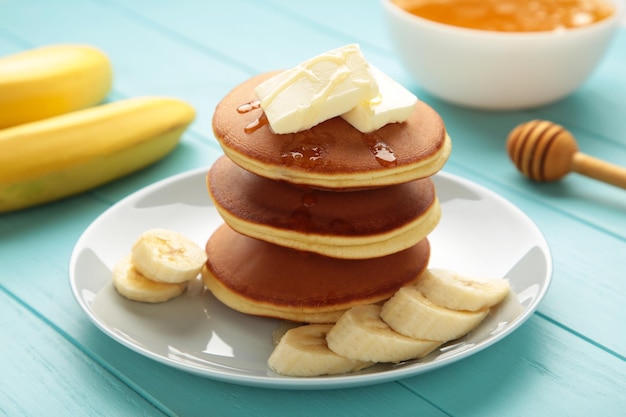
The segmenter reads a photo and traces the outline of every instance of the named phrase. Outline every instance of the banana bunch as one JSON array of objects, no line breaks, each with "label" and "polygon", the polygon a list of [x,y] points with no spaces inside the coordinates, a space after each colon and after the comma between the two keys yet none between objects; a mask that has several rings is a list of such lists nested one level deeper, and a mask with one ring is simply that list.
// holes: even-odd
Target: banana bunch
[{"label": "banana bunch", "polygon": [[37,48],[0,58],[0,129],[67,113],[100,103],[107,95],[112,85],[113,75],[112,67],[108,57],[101,51],[89,45],[61,44]]},{"label": "banana bunch", "polygon": [[99,105],[109,92],[112,82],[112,70],[108,58],[100,51],[92,47],[81,45],[54,45],[0,58],[0,213],[12,211],[44,203],[79,193],[121,177],[155,162],[173,150],[183,133],[195,117],[194,109],[183,101],[166,97],[140,97]]},{"label": "banana bunch", "polygon": [[152,303],[165,302],[182,294],[187,287],[189,281],[193,280],[199,273],[207,259],[205,251],[180,233],[165,229],[151,229],[146,231],[139,237],[131,248],[131,252],[121,259],[113,268],[113,285],[121,295],[131,300]]},{"label": "banana bunch", "polygon": [[355,371],[380,362],[396,363],[426,356],[442,344],[465,335],[477,326],[488,314],[491,308],[500,303],[510,291],[509,282],[503,279],[481,279],[465,276],[443,269],[429,269],[414,285],[403,287],[392,297],[381,305],[368,305],[356,306],[345,312],[335,324],[310,324],[290,329],[279,340],[268,360],[268,365],[275,373],[291,376],[310,376],[329,375]]}]

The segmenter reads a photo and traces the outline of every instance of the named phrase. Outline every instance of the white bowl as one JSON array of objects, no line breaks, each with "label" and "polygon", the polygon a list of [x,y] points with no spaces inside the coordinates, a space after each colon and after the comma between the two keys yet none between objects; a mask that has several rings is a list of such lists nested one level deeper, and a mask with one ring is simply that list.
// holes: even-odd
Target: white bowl
[{"label": "white bowl", "polygon": [[418,85],[431,94],[449,102],[468,107],[492,110],[515,110],[534,107],[550,103],[569,95],[582,84],[601,60],[616,30],[625,7],[622,0],[607,0],[615,5],[616,11],[612,16],[590,26],[562,31],[510,33],[469,29],[439,23],[415,16],[399,7],[390,0],[382,0],[390,35],[399,57]]}]

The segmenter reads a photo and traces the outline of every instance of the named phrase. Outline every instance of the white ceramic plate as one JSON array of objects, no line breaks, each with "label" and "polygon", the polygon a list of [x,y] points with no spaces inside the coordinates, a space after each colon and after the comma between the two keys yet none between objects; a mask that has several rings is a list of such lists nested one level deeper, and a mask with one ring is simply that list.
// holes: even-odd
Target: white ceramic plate
[{"label": "white ceramic plate", "polygon": [[442,209],[442,221],[429,237],[431,244],[431,266],[452,269],[464,273],[509,278],[513,293],[477,328],[463,338],[447,344],[423,359],[397,364],[380,364],[357,373],[336,376],[297,378],[276,375],[268,369],[266,362],[273,348],[272,333],[281,323],[277,320],[243,315],[224,306],[204,289],[200,281],[194,282],[183,296],[165,303],[153,305],[128,301],[117,294],[111,283],[111,270],[115,263],[124,256],[141,233],[150,228],[160,227],[179,231],[203,246],[211,233],[222,221],[208,197],[205,184],[206,168],[181,174],[152,185],[124,199],[105,212],[87,228],[76,244],[70,262],[70,281],[75,298],[93,323],[113,339],[145,356],[183,370],[228,382],[267,387],[295,389],[320,389],[364,385],[399,379],[432,370],[474,354],[508,335],[532,315],[549,287],[552,269],[550,252],[544,237],[532,221],[513,205],[497,195],[473,183],[443,172],[434,177]]}]

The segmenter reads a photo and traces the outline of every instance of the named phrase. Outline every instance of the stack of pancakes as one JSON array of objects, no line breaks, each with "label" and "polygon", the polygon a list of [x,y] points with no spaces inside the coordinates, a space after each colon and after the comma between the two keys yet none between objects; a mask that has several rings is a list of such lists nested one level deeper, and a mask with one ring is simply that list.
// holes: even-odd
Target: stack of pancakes
[{"label": "stack of pancakes", "polygon": [[416,280],[427,267],[430,253],[427,237],[440,220],[440,209],[433,183],[428,177],[440,170],[450,154],[451,144],[441,117],[425,103],[418,102],[411,117],[406,122],[389,124],[371,133],[361,133],[340,117],[333,118],[302,132],[280,135],[273,133],[256,99],[254,87],[275,74],[269,73],[252,78],[233,89],[217,106],[213,119],[213,130],[225,153],[211,168],[207,177],[208,192],[225,223],[211,236],[206,245],[208,260],[203,271],[204,284],[222,302],[239,312],[301,322],[316,323],[334,323],[346,309],[356,305],[381,302],[393,295],[399,288]]}]

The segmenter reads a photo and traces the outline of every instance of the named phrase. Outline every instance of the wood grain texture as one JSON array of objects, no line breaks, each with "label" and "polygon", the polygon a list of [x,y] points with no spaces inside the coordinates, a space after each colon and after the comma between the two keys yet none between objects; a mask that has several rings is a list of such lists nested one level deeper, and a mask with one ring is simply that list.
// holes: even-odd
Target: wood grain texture
[{"label": "wood grain texture", "polygon": [[[516,332],[498,344],[468,359],[462,367],[449,367],[415,378],[408,379],[403,382],[420,389],[420,393],[441,406],[446,413],[456,416],[494,416],[498,415],[515,416],[543,415],[548,409],[556,415],[618,415],[618,410],[626,405],[626,399],[623,394],[623,382],[626,375],[626,365],[623,359],[607,354],[598,354],[597,347],[561,329],[556,329],[538,317],[533,317]],[[450,402],[450,392],[455,392],[455,400]],[[507,401],[500,401],[496,398],[507,398]],[[573,382],[585,380],[584,384]]]},{"label": "wood grain texture", "polygon": [[0,367],[2,374],[0,381],[0,412],[7,416],[67,415],[96,416],[105,414],[110,415],[162,415],[159,411],[146,399],[118,380],[115,376],[101,367],[68,340],[54,328],[5,293],[0,291],[0,327],[4,332],[3,341],[0,345]]},{"label": "wood grain texture", "polygon": [[[384,27],[379,0],[362,1],[357,11],[353,3],[328,0],[304,3],[285,0],[212,2],[201,0],[160,1],[84,0],[0,2],[0,56],[55,42],[84,42],[100,47],[112,57],[115,73],[114,88],[107,100],[154,94],[172,95],[192,103],[199,115],[175,152],[157,164],[128,177],[75,197],[0,217],[0,323],[3,337],[0,346],[0,415],[104,415],[345,416],[416,415],[449,416],[620,416],[626,406],[626,334],[623,323],[626,313],[626,192],[574,174],[555,184],[534,184],[521,176],[506,156],[505,142],[508,132],[518,124],[538,117],[560,123],[575,135],[581,151],[617,164],[626,165],[626,125],[623,112],[626,89],[626,29],[621,27],[603,62],[584,85],[571,96],[551,105],[523,112],[494,113],[464,109],[439,101],[420,90],[398,63]],[[91,324],[73,299],[68,284],[68,263],[72,248],[83,230],[112,204],[147,185],[183,171],[212,164],[222,153],[213,136],[210,122],[216,103],[235,85],[259,72],[291,66],[315,54],[357,41],[370,61],[413,91],[442,115],[453,140],[453,152],[445,170],[486,186],[511,201],[531,217],[544,233],[554,254],[554,281],[537,314],[512,335],[481,353],[436,371],[399,381],[367,387],[327,391],[280,391],[233,385],[191,375],[154,362],[114,342]]]}]

